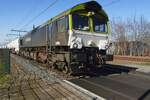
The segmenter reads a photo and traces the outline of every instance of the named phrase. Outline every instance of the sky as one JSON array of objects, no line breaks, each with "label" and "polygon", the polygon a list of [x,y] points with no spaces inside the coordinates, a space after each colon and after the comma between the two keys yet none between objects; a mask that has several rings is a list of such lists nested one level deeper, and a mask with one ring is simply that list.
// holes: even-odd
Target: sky
[{"label": "sky", "polygon": [[[77,4],[89,1],[91,0],[57,0],[57,2],[42,14],[29,24],[26,27],[25,25],[42,11],[50,5],[56,1],[54,0],[0,0],[0,44],[15,38],[15,36],[7,36],[7,34],[17,34],[16,32],[12,32],[11,29],[20,29],[24,30],[29,31],[32,29],[33,25],[37,26],[43,23],[49,19],[70,8],[76,5]],[[150,15],[149,8],[150,10],[149,3],[150,5],[150,0],[94,0],[101,4],[103,8],[106,12],[108,15],[110,20],[114,18],[119,18],[126,19],[133,16],[144,16],[149,22],[150,20]],[[22,35],[26,33],[21,33]]]}]

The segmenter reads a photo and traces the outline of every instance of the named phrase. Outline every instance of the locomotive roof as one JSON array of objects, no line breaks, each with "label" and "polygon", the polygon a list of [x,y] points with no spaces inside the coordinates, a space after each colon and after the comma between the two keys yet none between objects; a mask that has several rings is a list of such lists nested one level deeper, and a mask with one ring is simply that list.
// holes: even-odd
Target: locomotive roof
[{"label": "locomotive roof", "polygon": [[82,10],[93,11],[98,12],[96,13],[101,13],[106,19],[107,21],[108,19],[108,17],[104,10],[103,10],[101,5],[95,1],[90,1],[88,2],[79,4],[71,8],[66,11],[65,11],[62,13],[52,18],[45,23],[43,24],[45,25],[50,23],[54,21],[55,20],[56,20],[61,17],[69,14],[75,12]]},{"label": "locomotive roof", "polygon": [[58,19],[59,18],[72,13],[75,12],[83,10],[92,11],[99,13],[100,13],[107,19],[105,20],[109,20],[107,15],[104,10],[103,10],[101,5],[95,1],[90,1],[88,2],[82,3],[75,6],[69,9],[54,17],[47,21],[43,24],[38,26],[34,29],[27,33],[25,36],[31,34],[32,31],[39,28],[44,26]]}]

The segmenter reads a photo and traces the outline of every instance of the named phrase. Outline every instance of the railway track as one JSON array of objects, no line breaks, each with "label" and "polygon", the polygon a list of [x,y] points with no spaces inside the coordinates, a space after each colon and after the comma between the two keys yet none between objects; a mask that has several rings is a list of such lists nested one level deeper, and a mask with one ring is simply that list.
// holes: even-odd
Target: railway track
[{"label": "railway track", "polygon": [[[31,65],[25,68],[23,61],[27,64],[25,60],[21,60],[17,58],[16,59],[12,59],[12,65],[11,72],[12,76],[9,84],[8,87],[0,88],[0,100],[39,100],[56,100],[54,99],[63,100],[61,99],[68,100],[89,100],[93,99],[93,96],[86,94],[80,91],[78,91],[73,87],[70,86],[64,82],[60,82],[58,78],[54,73],[50,73],[50,75],[47,74],[44,69],[39,69],[39,70],[35,68]],[[66,79],[64,77],[62,78],[61,76],[60,80]],[[17,62],[20,60],[20,63]],[[21,63],[22,65],[22,66],[20,65]],[[54,77],[51,76],[54,75]],[[49,76],[49,80],[48,78]]]}]

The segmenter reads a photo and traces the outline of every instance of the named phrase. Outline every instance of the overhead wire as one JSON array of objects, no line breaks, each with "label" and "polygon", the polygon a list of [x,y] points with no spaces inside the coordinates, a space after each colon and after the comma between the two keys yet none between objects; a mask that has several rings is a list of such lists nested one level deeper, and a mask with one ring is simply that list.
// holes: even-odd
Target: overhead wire
[{"label": "overhead wire", "polygon": [[34,4],[27,12],[25,16],[23,16],[21,20],[16,24],[15,28],[19,27],[22,23],[23,24],[24,21],[32,14],[33,10],[35,10],[37,5],[36,4],[35,2]]},{"label": "overhead wire", "polygon": [[[43,10],[38,14],[30,20],[24,25],[19,29],[21,29],[28,26],[30,24],[40,16],[45,12],[51,7],[56,4],[59,0],[55,0],[55,1],[48,6],[48,7]],[[109,3],[104,5],[106,7],[118,2],[122,0],[114,0]]]},{"label": "overhead wire", "polygon": [[109,3],[104,5],[104,7],[107,7],[111,5],[121,1],[122,0],[114,0]]},{"label": "overhead wire", "polygon": [[44,13],[51,7],[56,4],[59,0],[56,0],[52,3],[38,14],[30,20],[24,25],[22,25],[24,26],[19,29],[23,29],[23,28],[28,26],[30,24],[36,19]]}]

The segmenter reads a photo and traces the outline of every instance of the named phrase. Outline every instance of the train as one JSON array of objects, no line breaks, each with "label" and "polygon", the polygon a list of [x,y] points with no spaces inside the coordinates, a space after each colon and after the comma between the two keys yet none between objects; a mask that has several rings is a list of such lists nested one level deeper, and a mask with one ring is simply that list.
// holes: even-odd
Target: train
[{"label": "train", "polygon": [[49,68],[61,70],[65,73],[75,73],[79,71],[81,69],[86,69],[92,67],[98,67],[106,63],[106,61],[110,61],[113,60],[113,55],[107,53],[108,48],[112,45],[111,44],[108,37],[110,33],[109,18],[108,16],[102,7],[98,2],[94,1],[87,1],[89,2],[82,3],[75,6],[69,9],[50,19],[44,23],[38,26],[33,28],[33,30],[32,30],[23,36],[19,38],[19,55],[31,59],[47,64]]},{"label": "train", "polygon": [[6,44],[5,48],[7,48],[11,50],[11,53],[18,54],[19,54],[19,38],[17,38],[13,40]]}]

